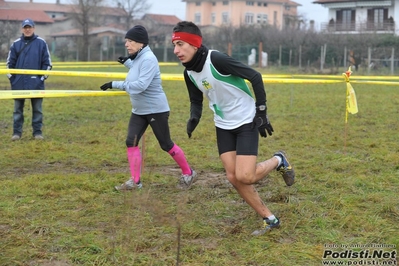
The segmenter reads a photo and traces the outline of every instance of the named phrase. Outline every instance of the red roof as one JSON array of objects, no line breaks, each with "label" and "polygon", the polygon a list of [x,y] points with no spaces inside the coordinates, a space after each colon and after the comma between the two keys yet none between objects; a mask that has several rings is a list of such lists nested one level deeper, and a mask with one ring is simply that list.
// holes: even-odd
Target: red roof
[{"label": "red roof", "polygon": [[156,22],[159,24],[166,25],[175,25],[182,20],[179,19],[179,18],[174,15],[170,15],[152,14],[145,14],[142,19],[147,18]]},{"label": "red roof", "polygon": [[332,3],[336,3],[349,2],[353,2],[353,0],[319,0],[317,1],[313,1],[313,3],[317,4]]},{"label": "red roof", "polygon": [[[68,13],[75,13],[76,11],[81,12],[78,6],[74,4],[67,4],[45,3],[40,3],[32,1],[33,2],[5,2],[4,0],[0,0],[0,8],[5,8],[3,9],[9,8],[8,10],[12,9],[23,10],[38,10],[47,12]],[[109,14],[123,16],[127,16],[126,11],[121,8],[117,8],[104,6],[100,6],[98,11],[102,14]]]},{"label": "red roof", "polygon": [[302,6],[302,5],[296,2],[292,1],[288,1],[287,3],[292,6]]},{"label": "red roof", "polygon": [[0,9],[0,16],[1,20],[16,21],[22,22],[24,19],[29,18],[33,20],[35,24],[38,23],[54,23],[54,20],[47,15],[43,10],[35,10],[7,9]]},{"label": "red roof", "polygon": [[[58,4],[52,3],[40,3],[32,1],[33,2],[5,2],[7,6],[11,9],[26,10],[38,10],[52,12],[50,11],[63,13],[70,12],[71,6],[71,5]],[[0,0],[0,3],[5,1],[4,0]]]},{"label": "red roof", "polygon": [[0,8],[9,8],[9,6],[4,0],[0,0]]}]

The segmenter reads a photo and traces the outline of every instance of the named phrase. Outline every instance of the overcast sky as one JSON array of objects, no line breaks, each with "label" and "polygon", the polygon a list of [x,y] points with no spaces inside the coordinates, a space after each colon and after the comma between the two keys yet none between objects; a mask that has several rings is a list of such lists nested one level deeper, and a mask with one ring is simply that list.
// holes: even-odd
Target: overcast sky
[{"label": "overcast sky", "polygon": [[[186,2],[182,2],[181,0],[147,0],[152,6],[152,7],[149,13],[162,14],[175,15],[179,18],[183,20],[185,19],[185,8]],[[328,22],[328,17],[327,19],[328,12],[327,8],[322,7],[320,4],[315,4],[311,3],[316,0],[295,0],[293,1],[300,4],[303,6],[298,7],[298,14],[304,16],[308,21],[314,19],[316,26],[322,22]]]}]

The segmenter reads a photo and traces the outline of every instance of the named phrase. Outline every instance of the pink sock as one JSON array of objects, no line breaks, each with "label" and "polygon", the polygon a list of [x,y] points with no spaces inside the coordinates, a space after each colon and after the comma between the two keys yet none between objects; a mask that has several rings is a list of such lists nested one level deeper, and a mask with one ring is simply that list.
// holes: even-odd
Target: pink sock
[{"label": "pink sock", "polygon": [[127,150],[127,155],[130,168],[131,175],[133,180],[136,184],[140,181],[141,167],[141,155],[140,150],[138,146],[134,147],[128,147]]},{"label": "pink sock", "polygon": [[182,174],[187,175],[191,175],[191,169],[185,157],[183,150],[177,145],[175,143],[171,150],[168,151],[168,152],[180,167],[182,171]]}]

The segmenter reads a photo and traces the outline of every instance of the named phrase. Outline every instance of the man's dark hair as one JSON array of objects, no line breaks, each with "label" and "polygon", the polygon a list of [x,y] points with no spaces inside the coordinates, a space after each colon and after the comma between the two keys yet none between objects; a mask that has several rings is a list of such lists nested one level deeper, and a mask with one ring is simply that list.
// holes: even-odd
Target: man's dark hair
[{"label": "man's dark hair", "polygon": [[194,34],[202,37],[202,35],[200,30],[197,25],[192,22],[188,21],[181,21],[180,23],[179,21],[173,29],[173,32],[184,32]]}]

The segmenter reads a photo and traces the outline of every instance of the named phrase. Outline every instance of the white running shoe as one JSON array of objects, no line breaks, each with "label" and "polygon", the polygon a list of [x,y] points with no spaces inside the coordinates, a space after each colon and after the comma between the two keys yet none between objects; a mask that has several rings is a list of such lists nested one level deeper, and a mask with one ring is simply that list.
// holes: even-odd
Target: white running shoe
[{"label": "white running shoe", "polygon": [[192,168],[191,171],[191,175],[182,175],[179,182],[180,187],[186,189],[190,188],[193,183],[197,180],[197,174]]},{"label": "white running shoe", "polygon": [[140,189],[142,188],[142,184],[140,180],[137,184],[131,179],[130,179],[124,183],[120,184],[122,185],[115,186],[115,189],[119,191],[127,190]]}]

